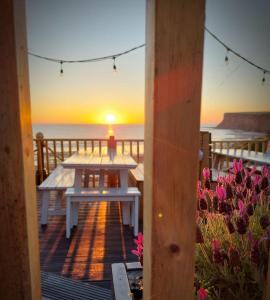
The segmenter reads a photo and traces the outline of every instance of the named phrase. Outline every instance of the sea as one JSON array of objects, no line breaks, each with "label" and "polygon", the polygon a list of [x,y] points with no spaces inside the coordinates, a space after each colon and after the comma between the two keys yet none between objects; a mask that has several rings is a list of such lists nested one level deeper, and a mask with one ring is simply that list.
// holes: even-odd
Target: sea
[{"label": "sea", "polygon": [[[108,138],[108,130],[112,129],[116,139],[144,139],[144,124],[118,124],[110,125],[84,124],[33,124],[33,135],[35,136],[37,132],[42,132],[45,138],[62,138],[71,139],[78,138],[82,139],[93,138],[99,139]],[[207,131],[211,132],[213,141],[240,140],[246,140],[259,138],[267,135],[266,133],[258,132],[254,132],[239,130],[218,129],[213,126],[209,125],[201,125],[201,131]]]}]

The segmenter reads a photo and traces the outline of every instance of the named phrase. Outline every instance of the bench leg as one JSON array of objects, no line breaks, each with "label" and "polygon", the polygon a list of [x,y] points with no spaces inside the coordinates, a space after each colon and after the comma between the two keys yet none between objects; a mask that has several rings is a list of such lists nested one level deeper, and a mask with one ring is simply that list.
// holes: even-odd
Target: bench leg
[{"label": "bench leg", "polygon": [[72,212],[73,226],[77,226],[78,224],[78,215],[79,207],[79,203],[73,203]]},{"label": "bench leg", "polygon": [[128,202],[122,202],[122,216],[123,224],[126,225],[130,224],[130,203]]},{"label": "bench leg", "polygon": [[134,206],[134,215],[135,219],[134,222],[134,236],[137,236],[138,235],[139,227],[139,197],[135,197]]},{"label": "bench leg", "polygon": [[105,182],[104,178],[105,174],[104,175],[104,170],[100,170],[99,179],[99,188],[103,188],[104,186],[104,182]]},{"label": "bench leg", "polygon": [[132,201],[131,206],[131,222],[130,224],[133,228],[135,224],[135,201]]},{"label": "bench leg", "polygon": [[70,238],[71,221],[71,200],[68,196],[66,199],[66,238]]},{"label": "bench leg", "polygon": [[47,224],[48,214],[48,207],[49,195],[49,191],[42,191],[41,194],[41,219],[40,221],[41,225],[45,225]]},{"label": "bench leg", "polygon": [[57,211],[61,210],[61,202],[63,194],[63,193],[62,191],[58,191],[55,204],[55,211]]}]

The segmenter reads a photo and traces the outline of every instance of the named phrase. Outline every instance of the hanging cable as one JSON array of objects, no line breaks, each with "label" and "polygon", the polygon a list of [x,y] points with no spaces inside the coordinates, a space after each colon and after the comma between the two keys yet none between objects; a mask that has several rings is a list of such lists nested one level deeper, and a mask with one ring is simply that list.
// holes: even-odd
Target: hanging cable
[{"label": "hanging cable", "polygon": [[45,60],[62,64],[65,63],[85,63],[102,61],[110,59],[115,59],[123,55],[125,55],[136,50],[145,46],[145,44],[140,44],[142,45],[137,46],[122,52],[111,55],[101,57],[85,59],[77,60],[66,60],[62,59],[54,58],[43,56],[30,52],[28,52],[29,55],[35,57]]},{"label": "hanging cable", "polygon": [[[114,54],[101,57],[92,58],[76,60],[67,60],[49,57],[43,56],[35,53],[29,52],[27,53],[31,56],[41,59],[57,63],[60,63],[61,67],[60,72],[61,75],[63,75],[63,64],[66,63],[84,63],[97,62],[106,60],[111,59],[113,60],[113,70],[116,71],[117,69],[115,62],[116,58],[134,51],[143,47],[145,47],[145,44],[142,44],[125,51]],[[252,61],[246,58],[234,50],[225,43],[211,31],[206,27],[205,26],[205,31],[210,35],[219,43],[225,48],[227,52],[225,56],[225,61],[227,65],[229,61],[229,53],[233,53],[236,56],[252,66],[262,71],[263,73],[262,83],[265,83],[266,79],[265,74],[270,74],[270,70],[264,68],[256,64]]]},{"label": "hanging cable", "polygon": [[[250,60],[244,57],[240,54],[227,45],[222,41],[213,33],[206,27],[205,28],[206,32],[207,32],[227,50],[227,54],[230,52],[232,53],[249,64],[258,69],[264,72],[265,75],[267,73],[270,74],[270,70],[268,70],[256,64]],[[226,54],[225,60],[226,62],[226,57],[229,58],[228,57]],[[227,60],[228,62],[228,58]]]}]

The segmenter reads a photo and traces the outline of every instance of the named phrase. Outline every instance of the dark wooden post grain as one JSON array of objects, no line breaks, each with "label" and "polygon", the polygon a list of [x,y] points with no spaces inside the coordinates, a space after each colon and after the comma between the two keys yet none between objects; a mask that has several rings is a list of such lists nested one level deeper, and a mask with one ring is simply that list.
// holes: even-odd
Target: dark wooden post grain
[{"label": "dark wooden post grain", "polygon": [[33,147],[31,119],[28,68],[26,34],[25,11],[25,2],[21,0],[0,0],[0,7],[0,267],[0,299],[11,300],[40,300],[40,275],[36,197],[34,174]]}]

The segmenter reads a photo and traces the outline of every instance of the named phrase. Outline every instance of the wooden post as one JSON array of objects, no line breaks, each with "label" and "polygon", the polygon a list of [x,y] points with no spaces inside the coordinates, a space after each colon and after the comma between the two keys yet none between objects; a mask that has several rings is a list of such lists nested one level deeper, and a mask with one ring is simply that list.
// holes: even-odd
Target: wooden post
[{"label": "wooden post", "polygon": [[36,300],[40,299],[40,273],[37,216],[32,134],[28,69],[25,15],[25,2],[21,0],[1,0],[0,6],[0,103],[0,200],[0,299],[11,300],[23,299]]},{"label": "wooden post", "polygon": [[146,58],[146,103],[145,110],[146,114],[145,133],[145,170],[144,233],[145,237],[144,258],[144,299],[159,300],[193,299],[194,287],[195,212],[196,208],[196,188],[198,169],[198,161],[201,93],[205,5],[204,0],[147,0]]},{"label": "wooden post", "polygon": [[[36,184],[38,185],[42,183],[47,177],[48,176],[48,172],[45,168],[44,157],[44,136],[41,132],[37,132],[39,133],[36,133],[36,137],[37,155],[37,163],[36,180]],[[46,155],[48,152],[46,148],[46,150]],[[46,158],[47,164],[48,162]],[[49,168],[48,169],[49,171]]]}]

